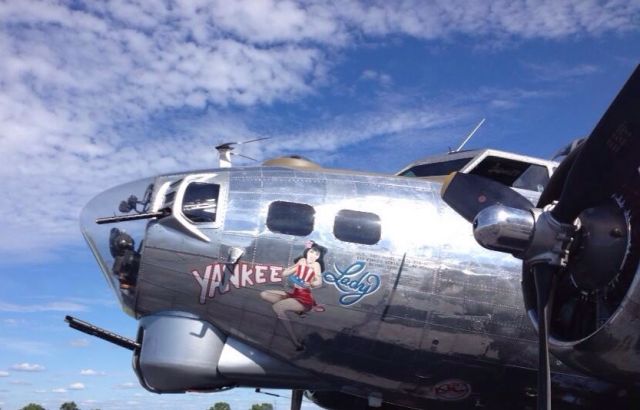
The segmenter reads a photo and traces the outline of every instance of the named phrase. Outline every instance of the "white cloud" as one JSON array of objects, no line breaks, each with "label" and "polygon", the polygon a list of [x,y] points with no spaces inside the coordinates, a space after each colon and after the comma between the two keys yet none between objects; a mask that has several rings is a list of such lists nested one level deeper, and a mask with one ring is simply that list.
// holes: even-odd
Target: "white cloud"
[{"label": "white cloud", "polygon": [[83,390],[85,389],[85,385],[84,384],[80,382],[75,382],[77,383],[73,383],[67,388],[70,390]]},{"label": "white cloud", "polygon": [[131,382],[126,382],[115,386],[116,388],[121,389],[134,389],[138,387],[139,387],[139,385],[135,383]]},{"label": "white cloud", "polygon": [[56,388],[51,390],[54,393],[65,393],[68,391],[64,388]]},{"label": "white cloud", "polygon": [[[325,123],[296,134],[281,136],[287,140],[287,145],[294,147],[299,152],[309,151],[320,152],[333,152],[350,145],[360,143],[374,137],[400,133],[407,133],[415,131],[425,131],[448,125],[465,117],[468,113],[454,106],[436,105],[427,104],[413,107],[386,107],[370,112],[351,115],[347,117],[335,116],[329,125]],[[317,141],[322,141],[321,145]]]},{"label": "white cloud", "polygon": [[82,369],[80,372],[81,375],[88,376],[101,376],[106,375],[106,373],[101,371],[97,371],[92,369]]},{"label": "white cloud", "polygon": [[608,31],[622,31],[636,29],[633,16],[637,16],[640,5],[632,1],[608,3],[604,8],[600,2],[593,0],[588,1],[572,0],[557,2],[516,0],[500,0],[488,2],[468,2],[461,0],[442,2],[423,2],[415,0],[392,3],[382,1],[368,2],[360,2],[354,1],[342,3],[339,12],[346,22],[359,28],[365,33],[373,35],[382,35],[390,33],[402,33],[421,38],[432,39],[458,34],[489,37],[494,36],[514,36],[526,39],[531,38],[547,38],[554,39],[574,35],[597,34]]},{"label": "white cloud", "polygon": [[45,367],[41,365],[37,364],[28,363],[24,363],[16,364],[12,366],[11,367],[12,370],[26,372],[41,372],[45,370]]},{"label": "white cloud", "polygon": [[597,73],[600,71],[598,66],[591,64],[585,64],[567,65],[556,63],[539,64],[532,63],[524,65],[535,75],[537,79],[544,81],[549,81],[566,80],[574,78],[583,77]]},{"label": "white cloud", "polygon": [[222,0],[216,0],[210,9],[213,19],[222,29],[227,30],[242,38],[252,42],[263,43],[273,43],[293,41],[308,41],[339,44],[347,40],[348,36],[344,21],[337,17],[335,8],[329,3],[318,2],[311,4],[304,4],[291,1],[276,1],[270,0],[258,2],[247,0],[230,2]]},{"label": "white cloud", "polygon": [[69,342],[72,347],[81,348],[87,347],[90,345],[90,341],[88,339],[84,338],[78,338],[80,339],[75,339]]},{"label": "white cloud", "polygon": [[21,380],[12,380],[8,382],[13,385],[20,385],[29,386],[33,384],[27,381]]},{"label": "white cloud", "polygon": [[78,312],[87,310],[86,306],[73,302],[61,301],[38,304],[14,304],[0,301],[0,311],[3,312],[29,313],[48,312],[50,311],[55,312]]},{"label": "white cloud", "polygon": [[365,80],[377,82],[384,86],[390,85],[392,82],[392,77],[387,74],[376,71],[375,70],[367,69],[361,75],[360,79]]},{"label": "white cloud", "polygon": [[6,371],[0,371],[0,377],[9,377],[10,375],[10,373]]},{"label": "white cloud", "polygon": [[16,319],[11,318],[7,318],[2,320],[3,323],[8,326],[16,326],[20,323],[23,323],[24,321]]}]

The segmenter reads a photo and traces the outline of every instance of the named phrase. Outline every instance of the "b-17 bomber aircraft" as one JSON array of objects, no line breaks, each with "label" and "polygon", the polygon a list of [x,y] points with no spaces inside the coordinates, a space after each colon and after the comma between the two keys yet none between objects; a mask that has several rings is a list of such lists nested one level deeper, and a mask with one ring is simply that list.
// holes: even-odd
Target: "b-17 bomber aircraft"
[{"label": "b-17 bomber aircraft", "polygon": [[[301,157],[284,157],[249,167],[229,167],[162,175],[125,184],[101,193],[87,204],[81,215],[82,232],[125,312],[140,322],[134,341],[68,316],[70,326],[133,350],[133,367],[143,388],[156,393],[214,392],[234,387],[292,389],[292,408],[298,410],[303,396],[328,409],[584,409],[629,408],[640,403],[640,291],[638,270],[640,229],[637,213],[640,209],[640,67],[636,69],[589,137],[572,149],[561,163],[493,150],[458,151],[417,161],[393,175],[327,169]],[[222,144],[226,165],[233,145]]]}]

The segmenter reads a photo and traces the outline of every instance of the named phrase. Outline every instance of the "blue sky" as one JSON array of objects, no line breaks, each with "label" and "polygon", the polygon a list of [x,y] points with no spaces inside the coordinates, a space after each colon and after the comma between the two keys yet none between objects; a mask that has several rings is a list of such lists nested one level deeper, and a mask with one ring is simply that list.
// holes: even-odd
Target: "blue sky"
[{"label": "blue sky", "polygon": [[[492,147],[546,158],[574,138],[587,135],[640,59],[640,1],[418,1],[171,1],[111,1],[107,2],[0,0],[0,173],[4,195],[0,195],[0,408],[13,409],[35,401],[53,409],[70,399],[84,408],[170,408],[203,409],[222,399],[237,409],[247,409],[252,403],[276,400],[244,389],[213,395],[156,396],[139,388],[130,365],[130,352],[67,329],[62,318],[69,313],[129,336],[135,335],[136,322],[120,311],[79,232],[78,215],[83,205],[94,195],[114,185],[161,172],[214,166],[216,159],[212,146],[222,142],[272,136],[268,142],[244,146],[241,153],[260,159],[297,152],[326,166],[391,173],[417,158],[456,147],[482,117],[487,120],[468,147]],[[284,400],[274,404],[287,408]]]}]

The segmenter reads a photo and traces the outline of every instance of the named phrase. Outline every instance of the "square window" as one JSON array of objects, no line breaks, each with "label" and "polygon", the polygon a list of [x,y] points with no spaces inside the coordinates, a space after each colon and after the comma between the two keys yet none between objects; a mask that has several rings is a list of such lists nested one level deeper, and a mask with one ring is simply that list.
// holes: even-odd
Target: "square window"
[{"label": "square window", "polygon": [[311,205],[281,201],[277,201],[270,204],[267,219],[267,226],[270,231],[297,236],[307,236],[314,230],[315,210]]},{"label": "square window", "polygon": [[370,245],[376,244],[381,239],[381,221],[379,216],[372,213],[349,210],[340,210],[336,216],[333,229],[335,237],[343,241],[347,242]]}]

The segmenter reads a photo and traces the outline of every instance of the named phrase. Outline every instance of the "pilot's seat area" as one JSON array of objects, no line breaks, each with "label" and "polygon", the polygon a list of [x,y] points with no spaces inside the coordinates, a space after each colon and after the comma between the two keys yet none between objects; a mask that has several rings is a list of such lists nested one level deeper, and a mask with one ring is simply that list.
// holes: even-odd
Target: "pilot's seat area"
[{"label": "pilot's seat area", "polygon": [[140,253],[135,250],[135,241],[129,234],[116,228],[112,228],[110,232],[109,244],[110,252],[114,260],[112,268],[112,272],[118,279],[121,290],[130,290],[134,288],[136,284],[140,265]]},{"label": "pilot's seat area", "polygon": [[554,170],[558,166],[557,162],[501,151],[489,149],[472,150],[452,152],[448,154],[432,156],[413,162],[398,172],[397,176],[424,178],[441,181],[449,174],[453,172],[458,172],[477,175],[490,179],[512,188],[530,191],[538,194],[542,192]]}]

